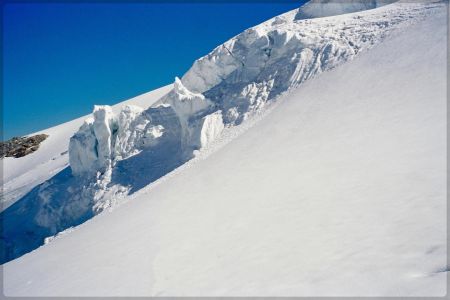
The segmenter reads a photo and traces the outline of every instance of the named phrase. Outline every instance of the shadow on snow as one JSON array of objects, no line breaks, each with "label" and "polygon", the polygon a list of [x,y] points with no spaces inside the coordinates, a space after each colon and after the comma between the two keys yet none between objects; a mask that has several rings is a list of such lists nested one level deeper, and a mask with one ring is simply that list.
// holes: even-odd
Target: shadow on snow
[{"label": "shadow on snow", "polygon": [[[0,238],[0,265],[13,260],[43,245],[46,237],[52,236],[66,229],[83,223],[96,215],[94,204],[98,203],[94,195],[99,189],[94,180],[72,176],[70,167],[66,167],[52,178],[34,188],[24,196],[9,207],[0,213],[0,220],[2,227]],[[111,182],[107,185],[107,189],[117,185],[127,187],[130,195],[170,172],[188,160],[179,152],[180,146],[165,144],[141,152],[127,159],[117,162],[112,171]]]}]

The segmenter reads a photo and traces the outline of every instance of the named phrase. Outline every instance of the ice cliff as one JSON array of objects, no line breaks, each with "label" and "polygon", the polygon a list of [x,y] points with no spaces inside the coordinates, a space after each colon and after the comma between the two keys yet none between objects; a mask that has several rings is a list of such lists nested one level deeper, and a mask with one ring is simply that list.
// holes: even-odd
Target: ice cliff
[{"label": "ice cliff", "polygon": [[94,106],[93,118],[87,119],[77,133],[71,138],[69,150],[70,165],[74,174],[82,174],[87,171],[103,173],[111,167],[114,144],[118,129],[118,123],[116,117],[109,106]]},{"label": "ice cliff", "polygon": [[180,148],[183,157],[190,158],[192,151],[203,147],[215,137],[224,128],[221,116],[216,112],[209,114],[214,104],[200,93],[191,92],[183,85],[180,79],[176,78],[173,90],[148,109],[144,110],[135,106],[126,106],[115,116],[109,106],[94,106],[93,118],[87,119],[77,133],[71,138],[69,146],[69,159],[73,174],[79,176],[90,176],[108,173],[114,165],[117,160],[121,160],[136,154],[144,150],[151,150],[164,141],[171,141],[170,146]]}]

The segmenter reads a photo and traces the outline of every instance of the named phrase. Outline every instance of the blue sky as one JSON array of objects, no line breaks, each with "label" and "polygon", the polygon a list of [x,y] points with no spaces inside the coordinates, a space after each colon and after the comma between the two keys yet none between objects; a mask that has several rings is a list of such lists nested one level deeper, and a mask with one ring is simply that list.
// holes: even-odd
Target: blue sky
[{"label": "blue sky", "polygon": [[298,7],[300,2],[280,3],[164,3],[54,4],[9,4],[4,6],[3,15],[4,26],[3,39],[3,111],[4,139],[41,130],[81,116],[90,112],[94,104],[113,104],[173,82],[174,77],[183,75],[196,59],[206,54],[216,46],[244,30],[276,15]]}]

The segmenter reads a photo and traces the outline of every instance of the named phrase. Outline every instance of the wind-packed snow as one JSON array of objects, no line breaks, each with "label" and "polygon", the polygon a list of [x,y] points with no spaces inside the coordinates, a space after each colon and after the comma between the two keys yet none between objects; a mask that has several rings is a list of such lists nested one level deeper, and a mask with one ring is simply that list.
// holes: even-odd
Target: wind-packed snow
[{"label": "wind-packed snow", "polygon": [[[240,127],[229,127],[250,110],[241,110],[265,102],[264,97],[254,96],[255,102],[246,102],[245,96],[227,98],[232,91],[240,95],[269,95],[280,90],[282,74],[246,84],[245,79],[254,80],[252,69],[225,74],[236,66],[232,56],[215,50],[217,65],[210,55],[180,79],[187,93],[173,91],[169,93],[203,96],[213,102],[216,110],[203,112],[183,125],[173,107],[164,101],[142,112],[129,113],[122,124],[130,124],[141,115],[152,124],[157,142],[150,149],[116,161],[111,176],[114,187],[127,186],[128,179],[141,189],[115,210],[101,214],[65,234],[61,234],[44,246],[4,265],[4,291],[7,296],[367,296],[445,296],[448,268],[446,257],[446,49],[447,5],[406,3],[388,5],[360,13],[302,21],[304,25],[298,29],[312,45],[319,44],[326,35],[338,46],[345,39],[367,41],[359,44],[372,49],[330,71],[325,62],[339,65],[350,51],[302,51],[303,58],[318,54],[312,65],[281,64],[277,66],[293,67],[295,78],[309,78],[303,70],[329,71],[313,79],[282,95],[273,111],[246,132],[202,158],[202,147],[198,156],[170,175],[145,188],[147,180],[141,176],[169,166],[166,151],[173,151],[169,157],[182,157],[182,136],[192,128],[203,128],[208,142]],[[220,66],[227,70],[216,76],[201,78],[195,70],[206,69],[215,75]],[[91,188],[86,190],[112,194],[112,190]],[[214,84],[222,87],[206,93],[203,89]],[[49,189],[62,186],[50,183],[44,190],[51,196]],[[225,98],[213,98],[221,89]],[[227,127],[221,130],[220,115]],[[244,82],[241,90],[236,88],[239,82]],[[227,115],[236,116],[233,122]]]}]

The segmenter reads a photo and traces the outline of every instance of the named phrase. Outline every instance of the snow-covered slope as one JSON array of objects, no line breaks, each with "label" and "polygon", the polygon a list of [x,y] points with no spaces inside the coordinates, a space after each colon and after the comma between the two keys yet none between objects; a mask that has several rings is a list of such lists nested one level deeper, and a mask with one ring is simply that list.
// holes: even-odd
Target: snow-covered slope
[{"label": "snow-covered slope", "polygon": [[[249,130],[204,159],[201,153],[170,176],[133,194],[132,199],[111,212],[101,214],[43,247],[4,265],[4,289],[7,296],[127,295],[188,296],[212,295],[239,296],[338,296],[442,296],[446,294],[446,148],[446,7],[408,6],[412,9],[387,18],[419,20],[411,12],[421,14],[425,21],[399,29],[384,41],[354,60],[309,81],[279,99],[278,106]],[[342,19],[346,23],[358,18],[359,14],[320,19],[331,26]],[[365,12],[382,16],[393,7],[386,6]]]},{"label": "snow-covered slope", "polygon": [[[311,6],[324,5],[313,2],[299,9],[286,13],[247,30],[219,46],[207,55],[197,60],[181,80],[176,78],[173,90],[146,110],[130,112],[130,108],[126,108],[119,116],[111,112],[108,107],[97,107],[93,118],[86,121],[80,131],[71,138],[69,154],[73,174],[80,177],[90,177],[102,181],[104,185],[114,185],[112,176],[117,162],[141,152],[153,152],[169,148],[177,150],[178,161],[182,163],[192,158],[194,151],[206,146],[200,136],[218,136],[222,128],[241,124],[256,112],[260,111],[272,100],[308,79],[352,59],[359,53],[382,41],[385,36],[422,18],[433,5],[428,4],[398,4],[385,6],[375,11],[368,10],[357,14],[317,19],[297,19],[298,14]],[[349,3],[334,6],[347,7]],[[360,4],[360,10],[367,7]],[[351,6],[358,6],[355,1]],[[375,1],[372,6],[380,4]]]},{"label": "snow-covered slope", "polygon": [[[28,192],[34,187],[48,179],[63,169],[68,166],[68,151],[69,139],[78,129],[83,123],[88,116],[84,116],[71,121],[36,133],[34,134],[44,133],[49,135],[49,138],[42,143],[38,151],[21,158],[13,158],[9,157],[2,160],[3,168],[3,172],[0,184],[3,188],[1,198],[2,209],[4,209]],[[125,105],[136,105],[145,109],[156,101],[169,91],[173,86],[169,85],[144,94],[113,106],[113,110],[117,112]]]}]

